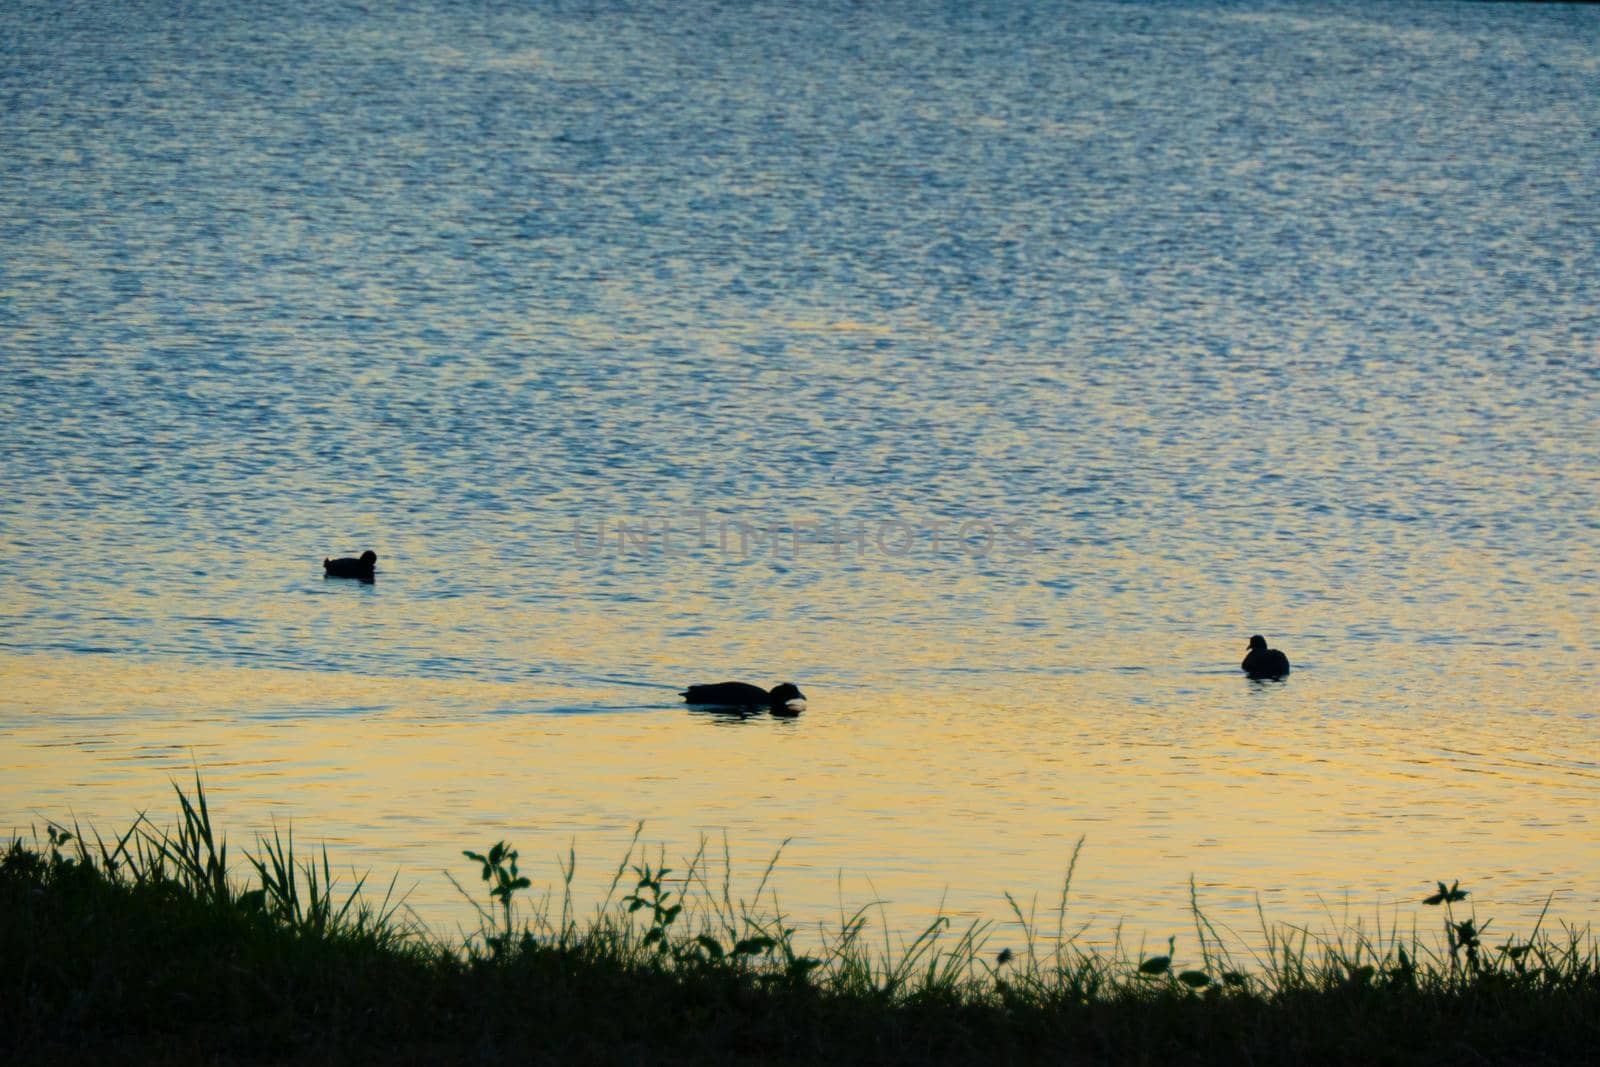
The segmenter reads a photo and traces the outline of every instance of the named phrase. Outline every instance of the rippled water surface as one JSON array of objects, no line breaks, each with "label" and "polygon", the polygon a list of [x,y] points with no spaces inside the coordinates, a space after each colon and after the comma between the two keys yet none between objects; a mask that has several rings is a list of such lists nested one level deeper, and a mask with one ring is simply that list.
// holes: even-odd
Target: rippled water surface
[{"label": "rippled water surface", "polygon": [[[510,837],[541,881],[572,841],[585,887],[606,878],[638,822],[672,854],[725,834],[750,876],[788,839],[776,881],[788,911],[813,920],[879,896],[908,928],[936,910],[1004,917],[1003,890],[1053,900],[1075,841],[1086,839],[1073,890],[1080,918],[1164,936],[1184,920],[1190,873],[1215,919],[1253,929],[1257,893],[1270,917],[1319,924],[1345,900],[1371,913],[1459,876],[1506,929],[1529,924],[1551,890],[1560,914],[1592,919],[1600,902],[1600,628],[1600,8],[1553,5],[820,4],[245,5],[28,5],[0,8],[0,814],[14,827],[74,813],[107,829],[169,804],[166,781],[198,764],[237,839],[284,818],[355,865],[406,872],[418,912],[445,927],[471,917],[436,868],[460,868],[459,850]],[[797,720],[688,711],[675,689],[720,678],[800,682],[811,702]],[[1253,631],[1287,650],[1296,668],[1284,684],[1251,684],[1236,668]],[[324,580],[320,561],[372,547],[381,555],[375,584]]]}]

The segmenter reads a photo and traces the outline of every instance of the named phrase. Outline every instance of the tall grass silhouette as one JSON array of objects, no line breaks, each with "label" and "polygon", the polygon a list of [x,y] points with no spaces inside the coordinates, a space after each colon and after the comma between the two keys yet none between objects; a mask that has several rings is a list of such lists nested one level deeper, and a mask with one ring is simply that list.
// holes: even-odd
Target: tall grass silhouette
[{"label": "tall grass silhouette", "polygon": [[677,865],[641,846],[638,829],[603,893],[581,916],[573,894],[575,851],[559,859],[555,885],[537,890],[509,842],[464,852],[484,889],[456,884],[474,907],[478,925],[447,942],[412,918],[391,882],[372,900],[363,876],[341,885],[325,848],[305,857],[277,826],[232,861],[197,773],[191,793],[176,785],[177,824],[163,829],[142,814],[117,838],[53,824],[31,841],[14,840],[0,860],[1,1046],[24,1058],[106,1048],[138,1055],[149,1041],[210,1057],[435,1048],[445,1060],[486,1043],[537,1039],[575,1058],[818,1059],[855,1062],[962,1060],[978,1053],[1075,1058],[1183,1056],[1201,1061],[1284,1057],[1419,1062],[1465,1049],[1482,1056],[1591,1054],[1600,1038],[1600,952],[1588,926],[1549,925],[1549,900],[1529,936],[1494,943],[1458,881],[1417,902],[1442,912],[1440,925],[1392,922],[1370,932],[1355,922],[1322,933],[1261,918],[1261,940],[1253,947],[1209,921],[1190,880],[1192,934],[1171,932],[1161,953],[1126,944],[1119,926],[1107,948],[1091,947],[1069,920],[1071,887],[1083,843],[1073,850],[1056,903],[1044,916],[1007,895],[1012,923],[977,920],[958,927],[941,915],[913,936],[895,936],[876,901],[801,936],[775,891],[780,846],[746,897],[737,894],[729,847],[701,846]]}]

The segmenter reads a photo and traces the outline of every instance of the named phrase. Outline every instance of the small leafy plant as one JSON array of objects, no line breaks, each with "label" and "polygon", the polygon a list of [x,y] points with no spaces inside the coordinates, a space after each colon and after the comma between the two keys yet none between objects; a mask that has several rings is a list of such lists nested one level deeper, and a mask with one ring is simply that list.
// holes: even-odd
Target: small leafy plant
[{"label": "small leafy plant", "polygon": [[527,889],[531,884],[529,879],[518,872],[518,851],[510,848],[504,840],[495,843],[484,855],[464,849],[463,855],[481,865],[481,880],[494,883],[490,890],[491,899],[498,901],[503,915],[503,932],[497,937],[489,938],[490,947],[498,956],[509,949],[513,935],[513,895],[520,890]]}]

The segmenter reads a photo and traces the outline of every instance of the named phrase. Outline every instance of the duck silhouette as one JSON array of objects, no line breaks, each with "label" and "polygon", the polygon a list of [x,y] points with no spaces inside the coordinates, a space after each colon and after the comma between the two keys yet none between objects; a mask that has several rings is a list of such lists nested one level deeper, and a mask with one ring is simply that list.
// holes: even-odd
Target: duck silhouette
[{"label": "duck silhouette", "polygon": [[783,683],[775,686],[769,691],[754,685],[740,682],[723,682],[713,684],[691,685],[680,694],[688,704],[735,708],[769,707],[776,710],[786,708],[795,703],[805,701],[805,696],[794,683]]},{"label": "duck silhouette", "polygon": [[377,557],[375,552],[367,550],[358,558],[325,558],[324,563],[325,577],[352,578],[367,582],[373,582]]},{"label": "duck silhouette", "polygon": [[1284,677],[1290,673],[1290,664],[1286,655],[1281,651],[1269,648],[1265,638],[1259,634],[1251,637],[1247,654],[1240,667],[1253,679],[1275,679]]}]

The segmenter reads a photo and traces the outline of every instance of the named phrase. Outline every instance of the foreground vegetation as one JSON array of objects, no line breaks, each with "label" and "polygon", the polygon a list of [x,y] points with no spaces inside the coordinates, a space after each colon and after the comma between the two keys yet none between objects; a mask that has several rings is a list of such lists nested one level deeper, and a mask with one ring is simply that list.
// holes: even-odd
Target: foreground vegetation
[{"label": "foreground vegetation", "polygon": [[1192,959],[1176,953],[1177,937],[1156,957],[1082,949],[1065,926],[1066,891],[1045,930],[1018,906],[1023,949],[992,952],[987,923],[952,932],[940,921],[908,944],[869,943],[865,910],[813,945],[800,946],[762,880],[752,903],[734,900],[726,873],[713,882],[703,850],[676,872],[629,855],[618,868],[612,892],[586,920],[575,919],[569,891],[554,905],[531,906],[516,852],[503,844],[468,856],[487,893],[479,933],[452,947],[407,921],[391,894],[336,887],[327,855],[296,857],[292,837],[262,838],[234,871],[197,779],[192,797],[179,790],[180,821],[169,831],[143,819],[114,841],[51,825],[42,839],[13,842],[0,861],[0,1062],[50,1062],[87,1056],[119,1062],[628,1062],[927,1063],[931,1062],[1332,1063],[1592,1062],[1600,1058],[1600,954],[1592,932],[1540,922],[1529,938],[1492,945],[1457,884],[1427,898],[1442,920],[1437,941],[1395,931],[1317,938],[1298,928],[1266,928],[1267,952],[1238,960],[1196,907]]}]

